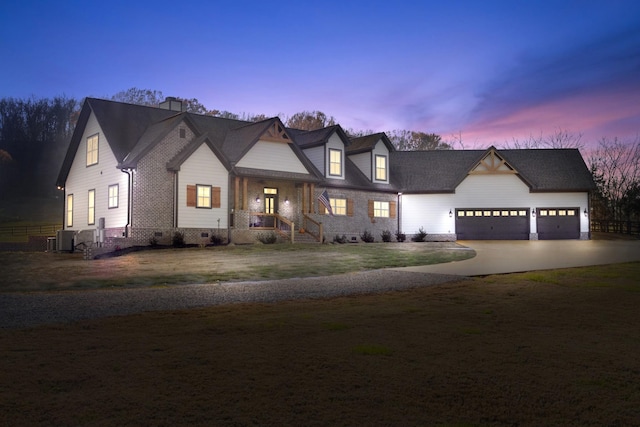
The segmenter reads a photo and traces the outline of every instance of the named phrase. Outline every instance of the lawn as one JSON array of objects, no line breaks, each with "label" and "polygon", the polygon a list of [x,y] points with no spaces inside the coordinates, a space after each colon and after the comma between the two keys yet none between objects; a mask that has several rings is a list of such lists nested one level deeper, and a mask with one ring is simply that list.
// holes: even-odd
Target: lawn
[{"label": "lawn", "polygon": [[2,270],[0,281],[0,292],[16,291],[63,290],[179,285],[193,283],[209,283],[225,281],[278,279],[296,277],[322,276],[382,268],[421,265],[461,260],[476,256],[474,251],[454,243],[362,243],[360,244],[329,245],[307,244],[242,245],[221,247],[175,249],[171,248],[128,253],[122,256],[88,261],[84,260],[82,254],[22,252],[0,252],[0,263]]},{"label": "lawn", "polygon": [[[183,311],[158,312],[18,330],[0,330],[0,358],[3,370],[0,385],[0,425],[167,426],[207,425],[224,426],[342,425],[393,426],[431,425],[440,426],[638,425],[640,418],[640,322],[640,263],[492,276],[384,294],[268,304],[241,304]],[[202,253],[214,259],[218,251],[192,251],[192,257]],[[281,257],[288,260],[296,253],[281,251]],[[99,266],[95,262],[77,260],[87,266]]]}]

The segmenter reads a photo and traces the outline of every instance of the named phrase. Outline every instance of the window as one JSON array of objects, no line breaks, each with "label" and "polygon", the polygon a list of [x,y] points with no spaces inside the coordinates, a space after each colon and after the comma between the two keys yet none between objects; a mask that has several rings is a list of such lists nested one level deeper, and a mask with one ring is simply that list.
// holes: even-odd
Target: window
[{"label": "window", "polygon": [[211,186],[203,185],[196,185],[196,191],[197,195],[196,208],[212,208],[211,201]]},{"label": "window", "polygon": [[98,163],[98,152],[99,138],[97,134],[87,138],[86,165],[88,166],[93,165]]},{"label": "window", "polygon": [[375,179],[379,181],[387,181],[387,160],[386,156],[376,155],[375,158],[376,167],[375,170]]},{"label": "window", "polygon": [[91,225],[95,224],[95,190],[93,189],[88,191],[88,224]]},{"label": "window", "polygon": [[114,184],[116,185],[110,185],[108,188],[108,208],[110,209],[114,208],[118,208],[119,202],[118,204],[119,198],[119,188],[118,184]]},{"label": "window", "polygon": [[374,217],[389,217],[389,202],[386,202],[374,201]]},{"label": "window", "polygon": [[334,149],[329,149],[329,175],[336,176],[342,176],[342,151]]},{"label": "window", "polygon": [[66,218],[66,226],[68,227],[72,227],[73,225],[73,194],[68,194],[70,195],[67,195]]},{"label": "window", "polygon": [[334,215],[347,215],[347,199],[335,198],[330,198],[330,204]]}]

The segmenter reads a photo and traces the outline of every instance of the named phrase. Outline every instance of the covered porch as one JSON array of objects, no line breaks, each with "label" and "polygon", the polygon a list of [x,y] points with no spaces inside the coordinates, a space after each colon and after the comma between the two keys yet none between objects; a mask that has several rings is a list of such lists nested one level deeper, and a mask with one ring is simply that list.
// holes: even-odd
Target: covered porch
[{"label": "covered porch", "polygon": [[230,220],[232,241],[248,243],[257,241],[259,236],[267,232],[274,232],[280,241],[287,241],[291,243],[302,242],[322,242],[323,234],[323,224],[310,217],[317,212],[316,189],[316,183],[294,179],[259,178],[244,176],[235,176],[232,181],[233,185],[230,194]]}]

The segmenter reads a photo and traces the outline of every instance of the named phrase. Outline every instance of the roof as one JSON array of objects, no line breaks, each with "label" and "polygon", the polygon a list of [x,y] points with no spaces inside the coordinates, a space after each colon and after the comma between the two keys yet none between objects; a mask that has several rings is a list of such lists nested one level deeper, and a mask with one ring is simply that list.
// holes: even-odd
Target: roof
[{"label": "roof", "polygon": [[[407,193],[452,193],[474,167],[490,150],[430,150],[428,151],[398,151],[390,153],[390,164],[403,166],[391,168],[391,179],[400,190]],[[518,172],[518,176],[529,186],[531,192],[582,192],[596,189],[592,177],[578,149],[518,149],[516,150],[495,150],[497,154],[503,158]]]},{"label": "roof", "polygon": [[[184,149],[168,162],[167,167],[175,171],[204,142],[232,173],[250,176],[302,180],[321,183],[334,188],[347,188],[368,191],[398,191],[410,193],[452,193],[481,159],[493,150],[511,166],[532,192],[581,192],[596,189],[591,175],[578,149],[549,149],[497,150],[492,147],[488,150],[395,151],[386,134],[380,133],[349,139],[339,125],[311,131],[307,131],[285,128],[277,117],[257,122],[249,122],[90,98],[86,98],[57,181],[57,186],[64,186],[89,118],[93,112],[121,168],[132,167],[172,130],[181,123],[186,123],[197,136]],[[234,166],[272,125],[284,131],[288,145],[310,174],[293,174],[280,171],[240,168]],[[335,131],[345,143],[345,179],[326,178],[303,153],[301,149],[324,145]],[[381,139],[390,151],[390,184],[371,182],[349,158],[350,155],[372,151]]]},{"label": "roof", "polygon": [[355,138],[351,138],[351,143],[346,151],[348,155],[353,154],[357,154],[365,152],[372,151],[381,139],[385,145],[390,152],[395,151],[395,148],[388,138],[385,133],[376,133],[373,134]]}]

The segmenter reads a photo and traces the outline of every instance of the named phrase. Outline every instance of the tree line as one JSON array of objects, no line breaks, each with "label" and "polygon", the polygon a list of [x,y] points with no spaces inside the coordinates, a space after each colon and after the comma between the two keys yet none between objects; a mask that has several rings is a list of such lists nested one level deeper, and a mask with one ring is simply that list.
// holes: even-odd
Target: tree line
[{"label": "tree line", "polygon": [[[34,97],[26,99],[6,98],[0,99],[0,192],[3,200],[15,197],[55,197],[59,195],[54,186],[78,117],[83,100],[61,97],[38,99]],[[593,218],[623,220],[640,220],[640,139],[624,142],[617,139],[602,138],[589,152],[586,160],[597,186],[593,199]],[[439,134],[397,129],[385,132],[396,149],[404,151],[451,149],[458,145],[464,148],[460,137],[445,142]],[[502,143],[502,148],[573,148],[586,149],[581,135],[559,130],[552,134]],[[286,126],[298,129],[313,130],[337,124],[336,119],[319,111],[303,111],[282,119]],[[263,114],[238,114],[223,110],[209,109],[194,98],[178,98],[188,112],[232,119],[257,122],[269,118]],[[111,100],[141,105],[155,106],[166,100],[161,91],[133,88],[112,95]],[[349,136],[354,137],[375,133],[371,130],[344,129]]]}]

